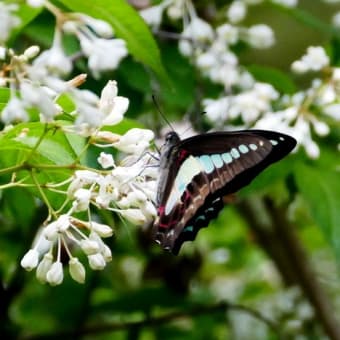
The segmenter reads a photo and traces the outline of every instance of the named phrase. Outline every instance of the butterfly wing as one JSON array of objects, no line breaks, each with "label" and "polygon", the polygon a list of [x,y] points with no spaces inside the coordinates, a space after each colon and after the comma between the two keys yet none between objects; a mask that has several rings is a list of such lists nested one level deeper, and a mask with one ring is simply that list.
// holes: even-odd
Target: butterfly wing
[{"label": "butterfly wing", "polygon": [[295,146],[296,142],[293,138],[283,134],[269,131],[257,130],[245,130],[247,131],[209,133],[196,136],[181,141],[171,149],[167,160],[169,164],[166,175],[160,177],[162,190],[158,194],[158,216],[153,229],[155,239],[165,248],[177,254],[183,242],[194,239],[199,229],[208,225],[210,220],[216,217],[223,206],[222,196],[235,192],[251,182],[258,174],[268,166],[286,156]]}]

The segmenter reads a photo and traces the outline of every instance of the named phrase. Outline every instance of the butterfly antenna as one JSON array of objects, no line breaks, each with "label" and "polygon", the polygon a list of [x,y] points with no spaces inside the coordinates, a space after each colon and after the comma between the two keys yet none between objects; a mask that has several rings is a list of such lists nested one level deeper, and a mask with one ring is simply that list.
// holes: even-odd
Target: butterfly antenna
[{"label": "butterfly antenna", "polygon": [[171,129],[173,131],[175,131],[169,120],[168,120],[161,110],[159,105],[154,95],[152,95],[152,99],[155,106],[157,110],[160,115]]}]

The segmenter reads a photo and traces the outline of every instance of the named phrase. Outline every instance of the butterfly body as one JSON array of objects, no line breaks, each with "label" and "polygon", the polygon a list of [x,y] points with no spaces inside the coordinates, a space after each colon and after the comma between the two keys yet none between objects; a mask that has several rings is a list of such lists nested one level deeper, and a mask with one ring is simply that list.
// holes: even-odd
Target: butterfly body
[{"label": "butterfly body", "polygon": [[295,147],[296,142],[292,137],[276,132],[260,130],[247,130],[231,132],[217,132],[202,134],[183,140],[174,132],[168,133],[161,154],[157,196],[158,216],[153,227],[154,239],[165,249],[177,255],[184,241],[194,240],[198,231],[209,224],[210,220],[216,217],[223,206],[223,196],[234,193],[249,183],[263,170],[269,165],[279,160],[288,154]]}]

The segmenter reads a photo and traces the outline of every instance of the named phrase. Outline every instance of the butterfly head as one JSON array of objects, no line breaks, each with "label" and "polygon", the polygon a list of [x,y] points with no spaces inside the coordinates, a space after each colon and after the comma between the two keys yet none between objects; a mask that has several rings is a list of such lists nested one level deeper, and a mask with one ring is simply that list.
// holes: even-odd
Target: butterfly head
[{"label": "butterfly head", "polygon": [[169,146],[173,146],[179,143],[180,141],[180,139],[178,135],[175,131],[171,131],[167,133],[165,137],[165,144]]}]

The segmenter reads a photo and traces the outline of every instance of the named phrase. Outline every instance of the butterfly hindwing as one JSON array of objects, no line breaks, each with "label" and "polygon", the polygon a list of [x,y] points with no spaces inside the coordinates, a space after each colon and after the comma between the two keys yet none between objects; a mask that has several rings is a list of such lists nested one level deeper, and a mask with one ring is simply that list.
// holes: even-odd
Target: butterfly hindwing
[{"label": "butterfly hindwing", "polygon": [[157,197],[158,211],[158,217],[154,226],[154,238],[165,248],[176,254],[184,241],[194,239],[199,229],[208,225],[210,220],[216,217],[218,213],[223,207],[222,196],[235,192],[251,182],[262,170],[272,163],[277,161],[289,153],[295,147],[295,140],[287,135],[274,132],[258,130],[248,130],[250,131],[227,132],[218,132],[199,135],[180,141],[176,134],[175,139],[165,145],[165,150],[161,155],[161,170]]}]

